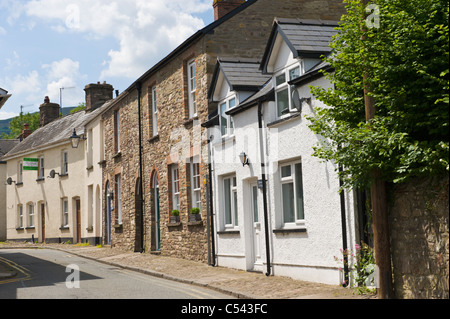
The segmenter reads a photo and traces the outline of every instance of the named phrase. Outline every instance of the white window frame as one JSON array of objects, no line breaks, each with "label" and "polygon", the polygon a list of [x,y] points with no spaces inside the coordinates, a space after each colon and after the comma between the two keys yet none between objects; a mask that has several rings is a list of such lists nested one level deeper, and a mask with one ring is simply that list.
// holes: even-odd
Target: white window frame
[{"label": "white window frame", "polygon": [[45,165],[44,156],[40,156],[39,158],[38,173],[38,179],[44,179],[45,177]]},{"label": "white window frame", "polygon": [[27,206],[27,212],[28,220],[27,227],[35,227],[35,219],[34,204],[32,203],[28,203]]},{"label": "white window frame", "polygon": [[170,168],[171,170],[171,180],[172,200],[172,210],[180,210],[180,182],[179,165],[177,164],[172,164]]},{"label": "white window frame", "polygon": [[[238,209],[237,186],[237,180],[235,175],[231,175],[233,176],[228,176],[224,177],[222,182],[223,188],[223,210],[224,214],[223,218],[225,229],[230,229],[238,227],[239,223],[238,218]],[[227,202],[227,192],[229,192],[228,198],[229,202]],[[227,203],[229,208],[227,210]]]},{"label": "white window frame", "polygon": [[61,175],[67,175],[68,173],[68,152],[67,150],[63,150],[61,154]]},{"label": "white window frame", "polygon": [[[284,226],[304,225],[305,221],[304,197],[303,180],[303,170],[301,161],[296,161],[294,162],[283,163],[279,165],[280,190],[281,210],[282,222]],[[288,221],[285,220],[285,209],[283,193],[283,186],[289,184],[293,184],[293,194],[294,192],[293,205],[294,211],[290,214],[293,219]],[[302,201],[299,205],[302,205],[300,212],[296,198],[297,193],[300,186]],[[290,167],[290,175],[283,177],[283,167]],[[298,172],[295,170],[296,165],[300,165],[301,172],[300,173],[300,185],[297,176]]]},{"label": "white window frame", "polygon": [[187,64],[187,68],[188,90],[188,96],[189,114],[189,118],[193,118],[193,117],[197,116],[197,102],[196,100],[197,96],[196,92],[197,88],[196,77],[196,67],[195,60],[190,60]]},{"label": "white window frame", "polygon": [[62,211],[61,218],[62,216],[61,225],[63,227],[69,227],[69,203],[68,198],[62,198],[61,201],[61,213]]},{"label": "white window frame", "polygon": [[115,141],[116,153],[120,153],[121,151],[121,147],[120,128],[120,114],[119,110],[116,110],[114,113],[114,135]]},{"label": "white window frame", "polygon": [[19,161],[18,164],[18,174],[17,172],[18,178],[17,183],[23,183],[23,161]]},{"label": "white window frame", "polygon": [[23,206],[24,205],[20,204],[16,207],[18,207],[18,228],[24,228],[23,211]]},{"label": "white window frame", "polygon": [[158,135],[158,122],[157,118],[158,114],[157,103],[157,90],[155,85],[152,89],[152,136],[154,136]]},{"label": "white window frame", "polygon": [[191,208],[192,208],[196,207],[201,209],[201,180],[200,167],[200,163],[194,159],[195,160],[191,161],[190,167],[191,185]]},{"label": "white window frame", "polygon": [[123,221],[122,212],[122,201],[121,196],[122,192],[121,177],[122,174],[117,174],[115,175],[115,179],[116,195],[115,193],[116,199],[116,205],[115,209],[117,210],[116,214],[117,218],[116,222],[118,225],[122,225]]},{"label": "white window frame", "polygon": [[[275,90],[275,105],[276,105],[275,109],[277,118],[282,118],[288,116],[290,112],[296,112],[297,110],[293,107],[292,98],[292,92],[293,88],[287,83],[290,81],[298,77],[303,74],[303,64],[299,62],[284,69],[276,73],[273,78]],[[278,93],[287,90],[288,98],[288,111],[284,114],[279,114],[278,105]],[[299,69],[298,75],[291,78],[290,72],[296,69]],[[277,79],[284,75],[285,79],[284,82],[277,84]]]},{"label": "white window frame", "polygon": [[[236,95],[232,95],[225,99],[220,102],[218,106],[219,121],[219,125],[221,134],[222,137],[226,136],[230,136],[234,135],[234,124],[232,116],[224,113],[237,105],[237,99]],[[227,122],[225,127],[223,121],[225,119]]]}]

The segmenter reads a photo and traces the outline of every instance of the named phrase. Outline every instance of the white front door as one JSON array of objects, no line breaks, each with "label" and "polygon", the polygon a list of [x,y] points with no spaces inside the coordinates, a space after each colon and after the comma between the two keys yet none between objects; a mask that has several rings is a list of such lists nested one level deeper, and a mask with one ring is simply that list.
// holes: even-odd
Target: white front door
[{"label": "white front door", "polygon": [[263,271],[262,252],[262,228],[261,217],[260,213],[261,209],[259,207],[258,200],[259,190],[256,183],[250,184],[251,196],[251,209],[252,217],[253,225],[252,223],[253,246],[254,270]]}]

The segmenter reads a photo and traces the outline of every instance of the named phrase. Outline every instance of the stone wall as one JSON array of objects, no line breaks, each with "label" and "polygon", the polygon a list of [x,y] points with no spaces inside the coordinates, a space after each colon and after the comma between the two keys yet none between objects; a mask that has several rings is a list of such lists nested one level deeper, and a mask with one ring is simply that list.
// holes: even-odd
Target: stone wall
[{"label": "stone wall", "polygon": [[390,213],[391,250],[392,254],[394,288],[396,297],[401,299],[444,298],[449,298],[449,178],[446,176],[442,178],[418,178],[406,184],[395,186],[393,192],[393,206]]}]

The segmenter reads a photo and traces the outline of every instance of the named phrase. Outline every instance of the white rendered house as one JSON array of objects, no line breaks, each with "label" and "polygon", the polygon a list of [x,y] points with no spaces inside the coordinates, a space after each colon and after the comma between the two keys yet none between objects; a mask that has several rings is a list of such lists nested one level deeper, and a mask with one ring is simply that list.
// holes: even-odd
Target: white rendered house
[{"label": "white rendered house", "polygon": [[[213,192],[215,224],[216,259],[218,265],[252,271],[260,271],[270,275],[288,276],[297,279],[330,284],[341,284],[345,275],[335,257],[343,256],[340,250],[353,247],[360,239],[357,230],[356,210],[353,192],[338,193],[340,185],[335,165],[312,156],[314,145],[321,139],[308,128],[305,116],[313,114],[314,108],[322,103],[311,96],[309,85],[315,86],[330,87],[331,83],[318,71],[328,66],[321,62],[320,56],[329,52],[328,44],[334,31],[335,24],[330,22],[276,19],[265,53],[260,64],[247,61],[220,59],[214,75],[210,92],[210,103],[217,103],[218,108],[217,115],[203,125],[209,127],[209,136],[212,135],[210,157],[213,175]],[[236,75],[236,70],[241,70],[241,76]],[[249,93],[257,87],[256,93]],[[239,81],[248,85],[239,85]]]}]

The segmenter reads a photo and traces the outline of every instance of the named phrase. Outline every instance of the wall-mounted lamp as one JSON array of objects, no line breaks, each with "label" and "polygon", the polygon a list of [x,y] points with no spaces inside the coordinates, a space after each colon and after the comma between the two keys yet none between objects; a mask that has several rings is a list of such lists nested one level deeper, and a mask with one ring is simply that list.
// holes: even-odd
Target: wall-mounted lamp
[{"label": "wall-mounted lamp", "polygon": [[50,179],[51,178],[55,178],[55,174],[56,175],[60,176],[60,174],[56,172],[54,171],[56,170],[51,170],[49,174]]},{"label": "wall-mounted lamp", "polygon": [[12,180],[12,178],[10,177],[6,180],[6,184],[8,185],[12,185],[12,183],[15,183],[16,185],[16,181]]},{"label": "wall-mounted lamp", "polygon": [[78,147],[80,140],[86,140],[86,138],[78,135],[77,136],[76,131],[74,128],[72,136],[69,138],[71,142],[72,146],[72,148],[78,148]]},{"label": "wall-mounted lamp", "polygon": [[249,160],[247,154],[244,152],[242,152],[239,156],[240,160],[243,165],[243,166],[248,165],[249,165]]}]

